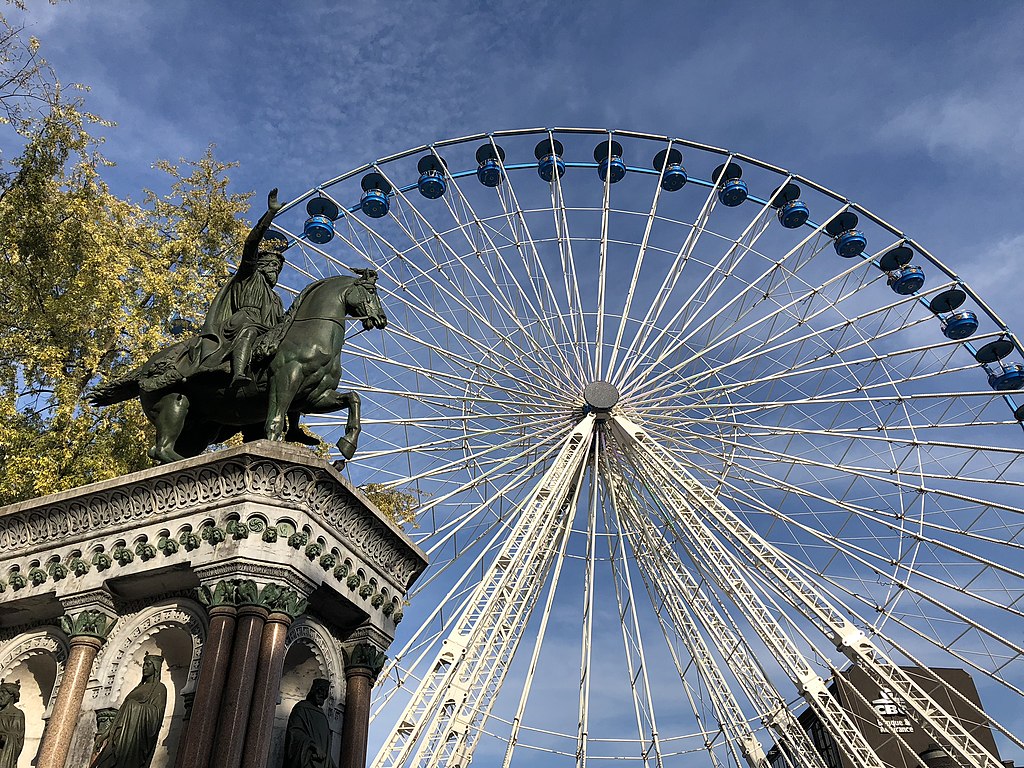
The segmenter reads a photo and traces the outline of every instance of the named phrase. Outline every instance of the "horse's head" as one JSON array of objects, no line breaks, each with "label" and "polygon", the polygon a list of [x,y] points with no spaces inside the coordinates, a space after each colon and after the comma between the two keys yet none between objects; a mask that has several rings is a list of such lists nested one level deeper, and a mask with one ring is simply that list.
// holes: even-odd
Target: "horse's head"
[{"label": "horse's head", "polygon": [[365,330],[382,329],[387,326],[387,317],[381,305],[376,286],[377,271],[369,269],[354,269],[359,277],[345,293],[344,297],[346,314],[362,319],[362,323]]}]

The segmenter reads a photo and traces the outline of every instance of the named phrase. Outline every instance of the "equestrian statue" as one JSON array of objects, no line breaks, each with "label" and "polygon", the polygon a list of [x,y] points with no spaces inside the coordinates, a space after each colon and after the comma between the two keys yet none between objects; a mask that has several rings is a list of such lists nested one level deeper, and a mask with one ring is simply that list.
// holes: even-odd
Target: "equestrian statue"
[{"label": "equestrian statue", "polygon": [[268,196],[268,208],[246,238],[238,268],[215,296],[199,333],[155,353],[149,360],[120,378],[95,387],[89,398],[94,405],[109,405],[138,396],[145,413],[156,429],[156,440],[148,455],[160,464],[195,455],[241,431],[245,441],[263,438],[315,445],[320,442],[300,429],[301,414],[348,410],[345,434],[337,442],[342,464],[354,455],[360,430],[360,400],[357,392],[336,392],[341,376],[340,354],[345,340],[345,318],[360,319],[365,330],[384,328],[388,322],[377,295],[375,270],[355,269],[355,276],[334,276],[311,283],[295,298],[287,313],[274,289],[283,265],[286,237],[268,229],[281,206],[275,188]]}]

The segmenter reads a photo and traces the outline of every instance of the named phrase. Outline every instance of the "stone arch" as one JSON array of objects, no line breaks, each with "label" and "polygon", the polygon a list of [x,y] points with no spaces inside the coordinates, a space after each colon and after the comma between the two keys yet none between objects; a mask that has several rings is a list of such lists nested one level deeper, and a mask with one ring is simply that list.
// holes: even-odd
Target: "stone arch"
[{"label": "stone arch", "polygon": [[179,741],[187,721],[198,678],[201,651],[207,635],[206,611],[195,601],[185,598],[174,598],[149,606],[119,621],[97,661],[92,685],[91,718],[83,718],[91,728],[88,733],[83,732],[81,742],[87,745],[96,731],[95,711],[119,707],[124,698],[141,680],[143,658],[148,654],[160,655],[165,660],[161,672],[161,680],[167,688],[167,707],[157,744],[157,750],[151,768],[168,768],[173,765]]},{"label": "stone arch", "polygon": [[284,740],[288,718],[294,705],[306,697],[313,679],[323,677],[331,681],[331,693],[325,707],[332,733],[331,753],[336,764],[340,759],[341,733],[345,687],[344,678],[344,666],[338,642],[319,622],[308,616],[302,616],[290,627],[286,637],[286,653],[281,685],[275,717],[269,765],[280,765],[283,758]]},{"label": "stone arch", "polygon": [[64,671],[69,649],[64,635],[58,628],[47,626],[22,634],[0,647],[0,682],[19,682],[21,686],[21,696],[18,706],[25,714],[25,742],[18,764],[18,768],[27,768],[34,764],[44,726],[54,700],[54,695]]}]

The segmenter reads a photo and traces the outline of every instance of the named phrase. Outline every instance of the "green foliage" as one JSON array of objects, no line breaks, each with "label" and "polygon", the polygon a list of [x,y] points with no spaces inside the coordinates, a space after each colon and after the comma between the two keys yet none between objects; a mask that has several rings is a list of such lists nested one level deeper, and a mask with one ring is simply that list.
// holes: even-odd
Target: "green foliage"
[{"label": "green foliage", "polygon": [[62,89],[39,55],[37,42],[22,43],[0,15],[0,64],[0,80],[12,80],[2,69],[16,67],[22,72],[13,80],[25,91],[19,99],[0,100],[0,120],[23,139],[23,151],[0,169],[0,312],[5,317],[0,333],[0,505],[122,474],[148,465],[149,426],[136,402],[100,409],[89,406],[84,397],[97,380],[122,373],[171,340],[168,319],[174,315],[198,321],[226,271],[225,256],[239,252],[248,227],[237,217],[248,209],[248,195],[229,194],[226,172],[233,166],[216,161],[211,148],[200,160],[156,164],[167,176],[166,192],[146,191],[142,206],[113,196],[101,177],[107,162],[92,131],[108,124],[84,110],[82,89]]}]

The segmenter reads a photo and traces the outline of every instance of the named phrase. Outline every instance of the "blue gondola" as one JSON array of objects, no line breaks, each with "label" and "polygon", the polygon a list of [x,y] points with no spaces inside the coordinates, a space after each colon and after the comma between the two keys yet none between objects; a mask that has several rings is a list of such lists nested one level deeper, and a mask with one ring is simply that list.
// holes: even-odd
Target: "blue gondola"
[{"label": "blue gondola", "polygon": [[309,199],[306,208],[309,217],[305,222],[303,231],[306,239],[320,246],[331,241],[335,235],[333,221],[338,217],[339,209],[337,205],[329,199],[321,197]]},{"label": "blue gondola", "polygon": [[363,212],[372,218],[382,218],[388,213],[390,206],[390,200],[389,196],[392,190],[391,184],[379,173],[372,172],[365,175],[361,181],[363,192],[360,205]]},{"label": "blue gondola", "polygon": [[1024,388],[1024,365],[1017,364],[1001,365],[1001,371],[990,373],[988,380],[991,387],[997,391],[1005,391],[1016,390]]},{"label": "blue gondola", "polygon": [[535,146],[535,156],[538,160],[538,175],[546,182],[552,182],[555,172],[560,179],[565,174],[566,165],[562,158],[564,150],[563,146],[559,141],[551,139],[544,139]]},{"label": "blue gondola", "polygon": [[626,167],[622,159],[623,149],[617,141],[603,141],[596,146],[593,154],[595,160],[598,164],[598,174],[603,183],[606,179],[611,183],[617,183],[626,175]]},{"label": "blue gondola", "polygon": [[417,187],[421,195],[429,199],[437,199],[443,196],[447,188],[445,177],[446,166],[443,160],[432,154],[421,158],[418,163],[418,169],[420,176],[417,183]]},{"label": "blue gondola", "polygon": [[476,155],[478,164],[477,177],[482,185],[493,188],[499,186],[503,179],[502,164],[505,158],[505,153],[502,147],[488,143],[478,148]]},{"label": "blue gondola", "polygon": [[862,255],[867,246],[867,239],[863,232],[857,229],[858,219],[857,215],[851,211],[847,210],[835,216],[825,227],[826,233],[833,238],[834,249],[839,256],[846,258],[851,258]]},{"label": "blue gondola", "polygon": [[793,182],[789,182],[775,190],[772,197],[772,205],[776,208],[778,218],[783,227],[793,229],[803,226],[809,218],[809,209],[799,198],[801,191],[798,185]]},{"label": "blue gondola", "polygon": [[973,311],[966,310],[946,316],[943,320],[942,325],[943,334],[948,338],[952,340],[961,340],[970,337],[977,331],[979,324],[977,315]]},{"label": "blue gondola", "polygon": [[673,148],[669,150],[665,149],[658,152],[654,158],[653,163],[653,168],[661,173],[660,185],[663,190],[671,192],[678,191],[687,183],[688,179],[685,169],[682,165],[682,155],[679,150]]},{"label": "blue gondola", "polygon": [[925,275],[923,270],[919,266],[911,265],[890,273],[887,282],[894,292],[900,295],[910,295],[920,290],[923,286],[925,282]]},{"label": "blue gondola", "polygon": [[740,205],[747,199],[748,191],[746,183],[741,180],[742,170],[737,163],[729,163],[718,166],[713,173],[712,179],[718,187],[718,197],[720,202],[727,207],[735,207]]},{"label": "blue gondola", "polygon": [[799,199],[788,201],[781,206],[778,211],[778,218],[783,227],[791,229],[795,229],[804,225],[807,221],[809,217],[809,210],[806,204]]}]

